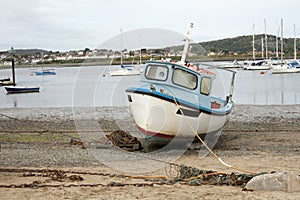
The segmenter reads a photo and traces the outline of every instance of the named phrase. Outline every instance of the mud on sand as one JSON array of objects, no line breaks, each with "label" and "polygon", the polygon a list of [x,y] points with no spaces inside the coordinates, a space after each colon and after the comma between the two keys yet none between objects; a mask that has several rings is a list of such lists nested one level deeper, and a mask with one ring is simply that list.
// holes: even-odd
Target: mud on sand
[{"label": "mud on sand", "polygon": [[[191,186],[178,183],[169,185],[143,179],[124,178],[118,175],[137,175],[166,176],[166,167],[151,172],[139,173],[119,171],[112,167],[108,167],[96,159],[88,149],[83,149],[81,145],[70,145],[70,138],[80,139],[79,135],[88,131],[89,140],[94,141],[99,134],[99,130],[105,133],[122,128],[130,132],[137,132],[127,107],[103,107],[99,108],[68,108],[0,109],[0,168],[26,169],[52,169],[104,173],[117,176],[101,176],[86,174],[79,174],[84,180],[80,181],[60,180],[53,180],[48,177],[36,176],[23,176],[24,173],[12,172],[0,172],[0,185],[13,185],[32,184],[33,187],[17,188],[0,188],[1,198],[6,199],[132,199],[189,199],[193,198],[206,199],[300,199],[300,193],[250,191],[242,191],[241,187],[231,186],[212,186],[208,185],[196,186]],[[214,149],[217,154],[228,163],[243,169],[256,172],[289,171],[300,173],[300,106],[243,106],[237,105],[234,110],[231,120],[226,126]],[[199,159],[199,150],[188,150],[173,163],[196,167],[200,169],[231,173],[236,171],[227,168],[220,164],[214,157],[210,155]],[[38,184],[59,185],[59,187],[34,187],[34,183]],[[122,164],[131,167],[131,161],[122,159]],[[169,179],[177,172],[173,170]],[[113,160],[108,157],[104,162]],[[76,183],[83,186],[77,188]],[[115,165],[120,164],[115,159]]]}]

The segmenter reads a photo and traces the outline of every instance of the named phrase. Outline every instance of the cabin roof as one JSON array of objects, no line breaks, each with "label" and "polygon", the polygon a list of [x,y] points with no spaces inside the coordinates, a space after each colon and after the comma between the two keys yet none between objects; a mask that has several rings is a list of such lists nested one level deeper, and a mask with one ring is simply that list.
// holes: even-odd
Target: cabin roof
[{"label": "cabin roof", "polygon": [[147,61],[146,64],[155,64],[168,65],[175,66],[190,72],[192,73],[196,73],[198,75],[204,76],[211,77],[211,78],[216,76],[216,74],[207,70],[203,69],[197,70],[197,71],[193,69],[183,65],[176,63],[172,62],[160,61]]}]

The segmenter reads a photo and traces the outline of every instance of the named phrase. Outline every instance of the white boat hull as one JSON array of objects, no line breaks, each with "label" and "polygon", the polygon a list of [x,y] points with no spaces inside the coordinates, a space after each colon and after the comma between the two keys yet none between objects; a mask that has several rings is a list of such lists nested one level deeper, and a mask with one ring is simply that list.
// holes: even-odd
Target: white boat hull
[{"label": "white boat hull", "polygon": [[296,73],[300,72],[300,69],[294,67],[286,66],[288,65],[285,65],[281,66],[277,66],[272,69],[272,74],[276,74],[291,73]]},{"label": "white boat hull", "polygon": [[268,70],[271,68],[268,66],[248,66],[243,68],[246,70]]},{"label": "white boat hull", "polygon": [[[190,123],[194,130],[199,134],[204,134],[217,131],[221,129],[229,120],[229,114],[223,115],[215,115],[202,112],[197,116],[192,116],[182,115],[179,111],[179,107],[173,102],[167,101],[150,95],[146,95],[137,93],[128,93],[130,97],[129,105],[135,121],[138,127],[145,135],[162,137],[171,138],[176,136],[181,137],[194,137],[195,135],[188,123]],[[196,112],[190,108],[180,106],[181,109],[186,111],[189,110]]]},{"label": "white boat hull", "polygon": [[110,72],[110,75],[113,76],[125,76],[140,75],[141,73],[141,71],[137,69],[130,70],[126,69],[122,69],[118,70]]}]

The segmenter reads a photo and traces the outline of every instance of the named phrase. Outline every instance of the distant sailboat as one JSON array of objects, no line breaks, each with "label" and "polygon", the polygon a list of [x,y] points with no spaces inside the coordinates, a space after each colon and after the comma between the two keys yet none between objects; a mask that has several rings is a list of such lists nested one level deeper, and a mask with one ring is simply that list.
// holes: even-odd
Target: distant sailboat
[{"label": "distant sailboat", "polygon": [[[243,65],[243,68],[246,70],[269,70],[270,68],[270,67],[265,60],[263,60],[255,61],[256,58],[255,57],[256,52],[255,45],[255,24],[253,24],[253,28],[252,45],[252,56],[253,61],[245,61]],[[263,48],[263,39],[262,41],[262,50]],[[263,53],[263,50],[262,51]],[[263,55],[262,56],[263,58]]]},{"label": "distant sailboat", "polygon": [[7,92],[7,94],[18,93],[24,93],[39,92],[40,88],[39,86],[16,86],[15,76],[15,72],[14,55],[14,51],[12,46],[11,50],[12,58],[12,68],[13,80],[11,84],[4,86],[4,87]]},{"label": "distant sailboat", "polygon": [[126,76],[139,75],[143,72],[141,70],[137,68],[133,65],[123,65],[123,52],[122,45],[123,41],[122,34],[123,36],[122,32],[122,28],[121,31],[121,54],[120,56],[121,64],[120,67],[122,68],[114,71],[112,71],[108,73],[112,76]]},{"label": "distant sailboat", "polygon": [[289,63],[289,65],[294,66],[292,67],[300,68],[300,64],[297,60],[297,45],[296,30],[296,26],[294,23],[294,60]]},{"label": "distant sailboat", "polygon": [[276,66],[273,66],[272,73],[273,74],[277,74],[292,73],[296,73],[300,72],[300,69],[298,69],[289,64],[283,62],[283,19],[281,19],[281,64]]},{"label": "distant sailboat", "polygon": [[[56,71],[55,73],[54,69],[44,69],[43,66],[42,67],[42,70],[40,71],[36,71],[35,74],[37,76],[52,75],[56,75]],[[42,66],[43,65],[44,61],[43,63],[44,58],[43,55],[43,51],[41,56],[42,56]]]}]

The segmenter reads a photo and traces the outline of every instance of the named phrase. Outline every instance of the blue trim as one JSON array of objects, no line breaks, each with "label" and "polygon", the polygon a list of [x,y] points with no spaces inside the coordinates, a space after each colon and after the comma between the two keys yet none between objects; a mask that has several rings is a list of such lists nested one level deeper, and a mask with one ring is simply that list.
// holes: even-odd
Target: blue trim
[{"label": "blue trim", "polygon": [[48,71],[44,71],[40,72],[36,72],[34,73],[38,76],[45,75],[56,75],[56,72]]},{"label": "blue trim", "polygon": [[[226,103],[228,104],[224,107],[220,109],[213,109],[197,105],[182,99],[175,97],[176,100],[178,104],[192,109],[198,110],[205,113],[215,115],[225,115],[229,114],[232,110],[232,103]],[[175,103],[173,97],[169,95],[156,91],[148,89],[142,88],[135,88],[134,87],[126,89],[126,92],[131,93],[135,93],[152,96],[157,98],[165,100],[171,102]]]}]

